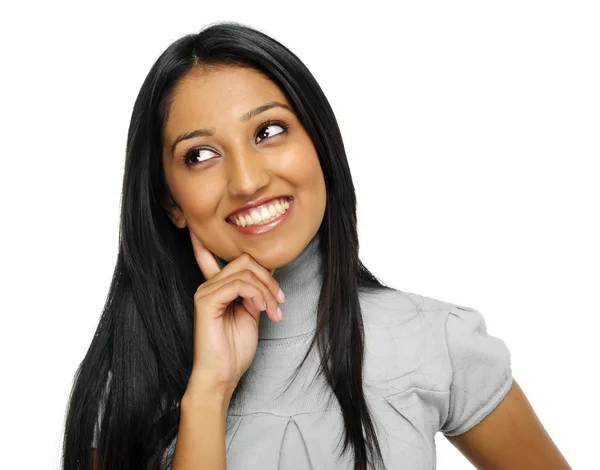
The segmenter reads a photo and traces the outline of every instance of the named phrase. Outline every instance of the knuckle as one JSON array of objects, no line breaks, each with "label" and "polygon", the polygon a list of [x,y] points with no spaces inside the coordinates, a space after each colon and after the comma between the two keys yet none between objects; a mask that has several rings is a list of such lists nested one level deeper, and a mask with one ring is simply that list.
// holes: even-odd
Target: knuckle
[{"label": "knuckle", "polygon": [[194,296],[194,301],[197,301],[204,296],[204,291],[202,288],[202,284],[195,292],[193,298]]},{"label": "knuckle", "polygon": [[267,285],[271,293],[276,292],[278,291],[280,287],[278,282],[271,276],[269,276],[269,278],[267,282]]},{"label": "knuckle", "polygon": [[195,295],[194,298],[193,303],[196,309],[202,307],[204,304],[205,306],[206,299],[205,297]]}]

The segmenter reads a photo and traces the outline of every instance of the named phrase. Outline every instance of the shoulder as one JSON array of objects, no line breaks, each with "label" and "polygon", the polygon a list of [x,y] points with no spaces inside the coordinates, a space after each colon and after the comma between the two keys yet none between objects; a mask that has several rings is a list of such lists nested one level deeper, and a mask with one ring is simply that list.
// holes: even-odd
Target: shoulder
[{"label": "shoulder", "polygon": [[434,331],[444,334],[444,344],[446,339],[453,342],[460,341],[462,337],[479,333],[487,334],[487,327],[485,317],[479,311],[474,308],[419,294],[395,289],[379,289],[375,290],[361,290],[359,296],[363,321],[366,329],[372,334],[387,332],[383,335],[389,337],[389,333],[399,329],[410,330],[412,334],[420,331],[430,333]]},{"label": "shoulder", "polygon": [[488,334],[484,316],[474,308],[415,293],[394,289],[361,292],[360,301],[365,333],[366,357],[372,378],[386,380],[386,375],[395,374],[398,381],[400,371],[407,371],[405,380],[421,388],[448,391],[452,381],[466,369],[473,370],[493,366],[506,370],[510,362],[510,354],[505,344],[501,339]]},{"label": "shoulder", "polygon": [[406,391],[412,388],[443,393],[447,392],[452,375],[445,339],[445,324],[455,307],[452,303],[419,294],[391,289],[366,292],[361,292],[360,300],[365,336],[365,381],[375,396],[384,397]]},{"label": "shoulder", "polygon": [[359,295],[363,320],[366,327],[381,327],[385,328],[403,325],[417,324],[429,326],[433,323],[444,325],[447,318],[458,306],[446,301],[397,289],[379,289],[375,290],[361,290]]}]

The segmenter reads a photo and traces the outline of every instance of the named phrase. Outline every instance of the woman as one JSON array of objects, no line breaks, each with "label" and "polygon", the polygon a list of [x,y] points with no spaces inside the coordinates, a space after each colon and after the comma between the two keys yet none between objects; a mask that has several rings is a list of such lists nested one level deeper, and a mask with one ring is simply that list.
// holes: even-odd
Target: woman
[{"label": "woman", "polygon": [[120,246],[113,280],[98,330],[76,374],[66,422],[63,460],[65,469],[93,468],[112,469],[172,468],[259,469],[435,468],[435,434],[441,430],[478,468],[569,468],[512,378],[509,351],[501,340],[486,334],[485,320],[477,310],[383,286],[359,261],[355,194],[339,129],[326,97],[301,61],[277,41],[254,29],[234,23],[221,23],[175,41],[156,61],[139,92],[130,122],[122,199]]}]

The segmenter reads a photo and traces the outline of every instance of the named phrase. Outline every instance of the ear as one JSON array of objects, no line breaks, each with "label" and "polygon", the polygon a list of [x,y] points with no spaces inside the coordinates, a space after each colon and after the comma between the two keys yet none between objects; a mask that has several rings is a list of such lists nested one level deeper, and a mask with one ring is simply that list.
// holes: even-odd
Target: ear
[{"label": "ear", "polygon": [[179,228],[184,228],[187,226],[187,222],[185,216],[182,211],[174,201],[169,197],[165,197],[163,200],[163,207],[167,215],[174,225]]}]

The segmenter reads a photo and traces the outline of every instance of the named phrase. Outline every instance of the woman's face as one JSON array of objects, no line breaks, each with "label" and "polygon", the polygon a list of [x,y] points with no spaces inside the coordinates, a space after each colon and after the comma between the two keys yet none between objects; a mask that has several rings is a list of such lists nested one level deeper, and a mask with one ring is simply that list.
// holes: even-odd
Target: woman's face
[{"label": "woman's face", "polygon": [[163,138],[162,158],[167,184],[181,210],[164,201],[171,220],[179,228],[188,227],[209,250],[226,261],[230,261],[246,252],[267,269],[283,266],[297,257],[316,234],[323,219],[326,202],[325,182],[316,151],[311,140],[294,113],[286,97],[275,84],[253,69],[231,66],[215,69],[194,69],[183,78],[174,89]]}]

